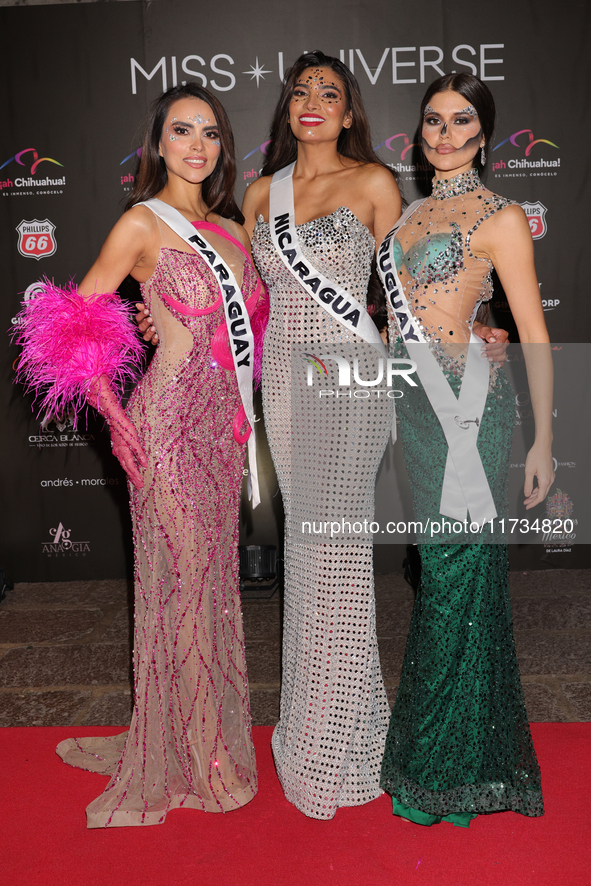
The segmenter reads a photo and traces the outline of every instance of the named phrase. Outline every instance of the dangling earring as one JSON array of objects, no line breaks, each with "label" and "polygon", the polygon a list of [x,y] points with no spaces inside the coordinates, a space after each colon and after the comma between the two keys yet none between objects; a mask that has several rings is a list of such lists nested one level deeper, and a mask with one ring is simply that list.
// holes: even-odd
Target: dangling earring
[{"label": "dangling earring", "polygon": [[485,147],[483,144],[481,147],[481,164],[484,168],[486,161],[486,154]]}]

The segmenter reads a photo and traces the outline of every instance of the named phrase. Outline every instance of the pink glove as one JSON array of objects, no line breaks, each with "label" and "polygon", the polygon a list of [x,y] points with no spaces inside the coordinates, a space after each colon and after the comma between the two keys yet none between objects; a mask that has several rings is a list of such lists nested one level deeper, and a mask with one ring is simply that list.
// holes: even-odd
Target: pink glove
[{"label": "pink glove", "polygon": [[89,382],[87,401],[106,419],[110,429],[112,450],[134,486],[139,490],[144,486],[143,479],[138,467],[146,468],[148,463],[147,459],[138,437],[136,429],[122,408],[109,382],[108,377],[104,375]]}]

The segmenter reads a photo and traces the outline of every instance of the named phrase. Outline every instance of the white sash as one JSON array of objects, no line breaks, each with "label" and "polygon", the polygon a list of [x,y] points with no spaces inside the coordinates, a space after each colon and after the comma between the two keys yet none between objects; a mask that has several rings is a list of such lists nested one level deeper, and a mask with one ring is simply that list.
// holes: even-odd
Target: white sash
[{"label": "white sash", "polygon": [[386,296],[410,355],[417,365],[417,371],[428,399],[440,422],[449,446],[440,505],[440,514],[464,522],[469,511],[471,521],[481,525],[497,516],[496,509],[477,447],[477,438],[487,396],[489,380],[489,363],[477,346],[481,341],[472,332],[459,398],[455,396],[419,325],[411,312],[398,275],[393,254],[393,243],[396,232],[423,201],[419,200],[411,205],[383,241],[378,252],[377,266],[386,291]]},{"label": "white sash", "polygon": [[249,472],[248,477],[248,492],[254,509],[260,502],[260,497],[256,456],[255,421],[253,402],[253,376],[254,340],[249,317],[240,288],[231,269],[215,249],[180,212],[165,202],[153,198],[135,205],[146,205],[211,266],[221,291],[230,345],[241,399],[251,431],[248,441]]},{"label": "white sash", "polygon": [[295,162],[273,174],[270,189],[269,204],[270,230],[272,239],[276,249],[283,262],[295,279],[330,316],[349,331],[354,333],[377,349],[382,357],[387,358],[387,350],[376,327],[366,309],[352,296],[337,284],[330,280],[317,270],[303,254],[299,242],[296,229],[292,178]]}]

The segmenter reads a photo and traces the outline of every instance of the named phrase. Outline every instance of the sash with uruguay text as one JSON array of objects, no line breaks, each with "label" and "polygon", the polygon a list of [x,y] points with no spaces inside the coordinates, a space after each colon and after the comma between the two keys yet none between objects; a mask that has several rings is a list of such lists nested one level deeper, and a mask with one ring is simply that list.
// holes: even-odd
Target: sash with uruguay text
[{"label": "sash with uruguay text", "polygon": [[154,198],[138,204],[147,206],[204,259],[211,268],[220,288],[230,344],[241,399],[251,430],[248,440],[249,470],[248,478],[249,494],[254,509],[260,502],[260,497],[256,456],[255,423],[253,400],[253,380],[254,340],[249,317],[241,290],[229,266],[209,242],[202,237],[191,223],[173,207],[163,201]]},{"label": "sash with uruguay text", "polygon": [[269,199],[270,232],[275,247],[284,264],[297,281],[327,313],[349,331],[354,333],[377,349],[382,357],[387,357],[387,350],[376,327],[366,309],[351,295],[316,269],[308,259],[304,257],[298,238],[295,223],[295,215],[292,178],[295,162],[273,174]]},{"label": "sash with uruguay text", "polygon": [[481,353],[482,341],[472,333],[459,398],[456,397],[410,308],[397,272],[393,251],[395,234],[424,200],[412,203],[383,241],[378,251],[377,267],[385,289],[387,301],[410,356],[416,362],[418,374],[430,403],[440,422],[449,446],[440,505],[440,514],[464,522],[469,511],[470,520],[481,525],[498,515],[477,447],[477,440],[488,391],[489,377],[489,362]]}]

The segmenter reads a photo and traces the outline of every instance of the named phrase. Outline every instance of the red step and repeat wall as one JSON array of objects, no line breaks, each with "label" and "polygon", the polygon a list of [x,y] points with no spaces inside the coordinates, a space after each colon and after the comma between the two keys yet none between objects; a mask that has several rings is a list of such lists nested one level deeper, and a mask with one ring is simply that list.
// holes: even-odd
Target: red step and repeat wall
[{"label": "red step and repeat wall", "polygon": [[[301,52],[318,48],[341,58],[356,74],[368,107],[377,154],[398,170],[408,202],[425,193],[425,177],[416,148],[419,101],[427,84],[445,71],[469,71],[487,81],[498,103],[498,124],[485,181],[491,189],[522,204],[530,219],[544,309],[553,342],[586,342],[591,314],[584,262],[590,194],[588,85],[591,66],[587,49],[591,7],[577,0],[500,0],[482,5],[464,0],[374,0],[370,3],[303,0],[295,5],[262,0],[252,4],[229,0],[220,5],[181,0],[1,8],[0,25],[3,35],[0,153],[1,275],[0,323],[9,331],[22,299],[34,298],[38,279],[46,276],[60,282],[82,278],[120,212],[134,179],[140,137],[148,103],[169,86],[192,79],[213,91],[228,110],[237,140],[238,200],[260,171],[267,143],[269,123],[285,69]],[[0,564],[14,581],[116,578],[130,573],[132,554],[125,477],[112,455],[102,422],[92,415],[75,427],[71,416],[36,416],[29,399],[13,383],[18,352],[6,335],[0,376],[3,529]],[[254,514],[243,508],[243,541],[281,543],[281,504],[268,453],[263,458],[263,505]],[[542,547],[512,552],[515,564],[586,565],[586,545],[550,556]],[[502,291],[497,290],[493,304],[496,323],[511,329],[512,323]],[[557,451],[557,485],[568,495],[570,457]],[[122,286],[122,297],[135,301],[137,291],[132,281]]]}]

